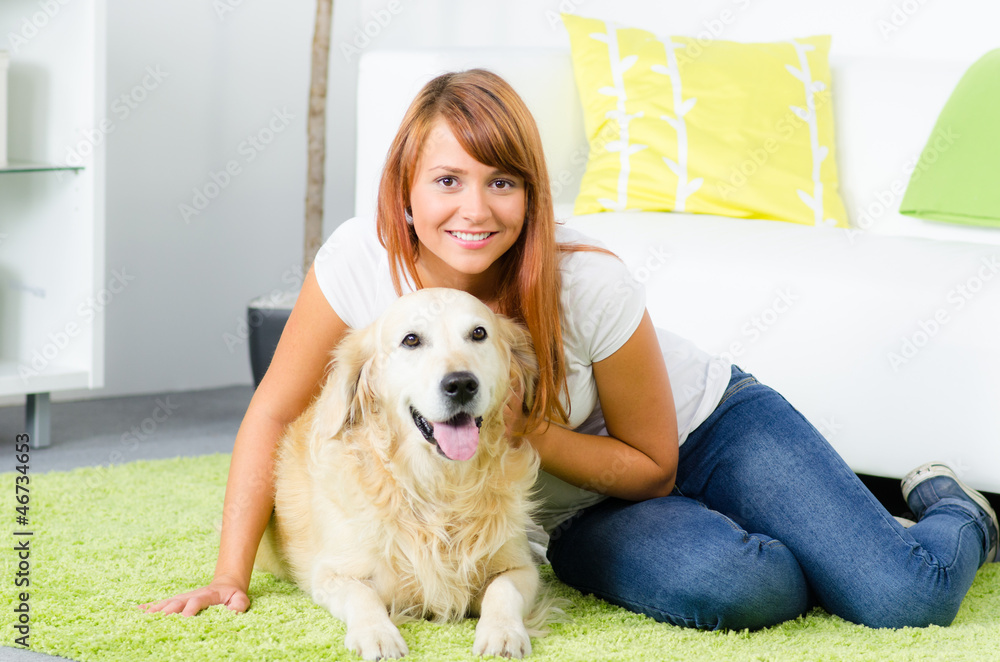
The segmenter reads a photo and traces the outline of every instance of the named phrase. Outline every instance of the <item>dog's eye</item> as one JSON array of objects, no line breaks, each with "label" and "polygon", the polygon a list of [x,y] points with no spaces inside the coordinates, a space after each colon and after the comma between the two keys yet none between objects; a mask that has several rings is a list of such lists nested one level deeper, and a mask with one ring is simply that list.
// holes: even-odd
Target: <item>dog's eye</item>
[{"label": "dog's eye", "polygon": [[487,333],[485,329],[481,326],[475,328],[471,333],[471,339],[475,341],[484,341],[487,337]]},{"label": "dog's eye", "polygon": [[412,348],[416,347],[420,345],[420,340],[419,336],[413,333],[411,333],[406,335],[403,339],[401,344],[406,347]]}]

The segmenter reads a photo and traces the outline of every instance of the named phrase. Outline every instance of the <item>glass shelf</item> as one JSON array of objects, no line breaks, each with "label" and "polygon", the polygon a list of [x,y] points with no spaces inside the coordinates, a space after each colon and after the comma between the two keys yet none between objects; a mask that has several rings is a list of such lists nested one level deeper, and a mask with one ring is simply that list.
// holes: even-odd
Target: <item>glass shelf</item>
[{"label": "glass shelf", "polygon": [[54,171],[78,171],[83,169],[83,166],[72,166],[59,164],[11,160],[4,166],[0,166],[0,174],[7,173]]}]

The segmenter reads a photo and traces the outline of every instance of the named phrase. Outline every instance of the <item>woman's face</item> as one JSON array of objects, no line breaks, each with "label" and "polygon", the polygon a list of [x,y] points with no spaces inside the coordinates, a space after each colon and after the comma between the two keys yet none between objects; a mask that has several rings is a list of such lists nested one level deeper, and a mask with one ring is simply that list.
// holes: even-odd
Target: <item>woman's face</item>
[{"label": "woman's face", "polygon": [[411,187],[410,204],[414,227],[419,243],[419,264],[435,285],[457,287],[471,291],[469,285],[496,286],[497,260],[515,243],[523,228],[526,210],[526,192],[521,178],[478,162],[463,149],[445,120],[438,118],[421,150]]}]

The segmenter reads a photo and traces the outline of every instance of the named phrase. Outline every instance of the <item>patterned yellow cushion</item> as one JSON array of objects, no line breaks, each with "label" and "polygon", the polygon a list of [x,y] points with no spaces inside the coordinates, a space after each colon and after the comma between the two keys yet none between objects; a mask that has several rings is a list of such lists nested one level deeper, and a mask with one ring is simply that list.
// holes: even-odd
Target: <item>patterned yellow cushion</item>
[{"label": "patterned yellow cushion", "polygon": [[847,227],[847,216],[838,192],[828,57],[829,35],[772,43],[743,43],[665,36],[600,20],[562,14],[571,42],[574,69],[591,150],[574,211],[579,214],[616,210],[677,211],[779,220],[810,225]]}]

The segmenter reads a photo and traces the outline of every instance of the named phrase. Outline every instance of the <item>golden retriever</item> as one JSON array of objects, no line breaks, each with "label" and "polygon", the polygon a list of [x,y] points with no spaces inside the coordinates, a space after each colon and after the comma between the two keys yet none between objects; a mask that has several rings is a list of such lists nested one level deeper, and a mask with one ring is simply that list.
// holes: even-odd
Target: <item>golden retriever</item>
[{"label": "golden retriever", "polygon": [[503,411],[512,388],[521,388],[529,402],[538,368],[527,331],[458,289],[430,288],[400,297],[369,327],[349,333],[333,353],[332,369],[318,397],[286,431],[277,453],[275,473],[275,508],[256,560],[257,567],[294,582],[346,624],[345,646],[367,659],[402,657],[409,651],[395,623],[413,617],[445,621],[478,614],[473,653],[521,658],[532,650],[526,622],[545,621],[537,596],[539,580],[526,535],[532,509],[529,493],[538,471],[538,455],[527,441],[507,438]]}]

